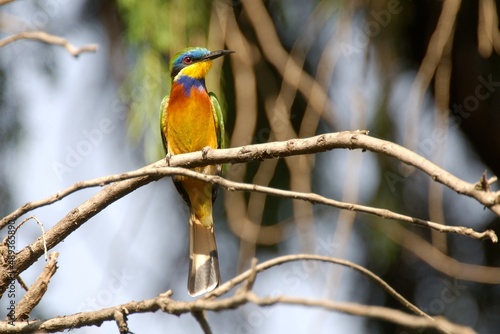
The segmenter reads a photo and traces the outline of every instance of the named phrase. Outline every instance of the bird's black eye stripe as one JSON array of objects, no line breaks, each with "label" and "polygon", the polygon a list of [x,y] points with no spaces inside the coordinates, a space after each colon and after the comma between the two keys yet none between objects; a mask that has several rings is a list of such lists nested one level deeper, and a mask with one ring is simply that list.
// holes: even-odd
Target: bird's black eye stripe
[{"label": "bird's black eye stripe", "polygon": [[193,62],[193,58],[189,56],[185,56],[183,59],[183,63],[187,65],[192,64]]}]

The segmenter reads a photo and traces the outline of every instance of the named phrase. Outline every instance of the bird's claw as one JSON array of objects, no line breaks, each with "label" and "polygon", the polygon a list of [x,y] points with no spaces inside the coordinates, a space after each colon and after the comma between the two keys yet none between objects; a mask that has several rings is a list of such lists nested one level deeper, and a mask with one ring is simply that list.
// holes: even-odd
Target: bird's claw
[{"label": "bird's claw", "polygon": [[170,160],[172,156],[172,154],[168,153],[167,153],[165,157],[165,159],[167,166],[170,166]]},{"label": "bird's claw", "polygon": [[211,149],[209,146],[205,146],[207,147],[202,148],[201,153],[202,151],[202,158],[205,159],[206,159],[208,154]]}]

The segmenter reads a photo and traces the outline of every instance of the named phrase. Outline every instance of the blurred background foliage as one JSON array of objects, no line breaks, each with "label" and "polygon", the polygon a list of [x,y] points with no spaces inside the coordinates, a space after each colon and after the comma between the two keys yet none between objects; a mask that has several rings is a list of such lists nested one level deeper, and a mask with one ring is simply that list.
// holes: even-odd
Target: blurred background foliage
[{"label": "blurred background foliage", "polygon": [[[189,46],[202,46],[213,50],[225,48],[235,50],[235,54],[215,63],[207,81],[207,87],[221,98],[226,112],[226,126],[232,147],[344,130],[367,129],[371,135],[407,146],[470,182],[477,182],[485,169],[488,176],[500,174],[500,92],[498,10],[495,1],[374,0],[366,1],[316,0],[270,1],[117,0],[113,1],[82,1],[81,16],[97,14],[107,37],[109,70],[126,113],[124,128],[131,143],[136,147],[135,158],[142,163],[150,163],[164,157],[158,128],[160,100],[170,91],[168,64],[173,54]],[[493,333],[500,325],[500,268],[490,269],[500,264],[499,246],[454,235],[445,235],[377,218],[254,193],[248,194],[222,192],[216,205],[216,226],[222,254],[226,243],[236,244],[236,252],[226,257],[226,277],[247,268],[252,257],[263,259],[291,252],[319,253],[352,259],[378,274],[398,291],[426,311],[475,328],[480,333]],[[490,228],[500,234],[499,219],[475,202],[444,189],[422,174],[381,155],[358,152],[330,152],[319,155],[228,166],[225,175],[228,179],[305,192],[315,192],[336,199],[384,208],[416,217],[453,225],[465,225],[480,230]],[[385,296],[378,288],[338,270],[323,270],[314,296],[341,299],[402,309],[395,301]],[[20,120],[15,118],[15,108],[5,96],[10,90],[1,89],[1,132],[0,153],[7,140],[14,147]],[[365,333],[420,333],[375,320],[364,320],[358,330]],[[336,327],[321,315],[312,315],[309,324],[323,329]],[[2,186],[2,205],[13,209]],[[451,30],[449,36],[435,31],[447,25]],[[477,86],[489,96],[481,100],[477,95]],[[443,291],[451,291],[452,301],[443,300]],[[9,171],[3,170],[2,181],[8,178]],[[5,75],[3,70],[0,74],[0,86]]]}]

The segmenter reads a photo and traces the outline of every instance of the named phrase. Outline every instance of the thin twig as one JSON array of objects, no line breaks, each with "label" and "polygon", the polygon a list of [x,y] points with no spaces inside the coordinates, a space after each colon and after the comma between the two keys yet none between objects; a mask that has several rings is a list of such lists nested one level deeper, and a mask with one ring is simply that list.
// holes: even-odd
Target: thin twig
[{"label": "thin twig", "polygon": [[97,51],[98,45],[96,44],[91,44],[78,48],[74,46],[69,42],[65,39],[61,37],[52,35],[42,31],[27,31],[6,37],[0,41],[0,48],[8,44],[22,39],[35,40],[50,44],[57,45],[64,47],[72,56],[77,57],[82,53],[87,52],[93,52]]},{"label": "thin twig", "polygon": [[487,191],[491,191],[490,184],[486,177],[486,171],[484,171],[478,183],[479,186],[482,190]]},{"label": "thin twig", "polygon": [[45,233],[44,227],[42,222],[34,215],[33,215],[26,218],[15,228],[14,233],[15,234],[19,228],[23,225],[28,221],[32,219],[36,221],[40,228],[42,233],[41,235],[43,243],[44,249],[45,262],[46,261],[48,261],[48,253],[46,244]]},{"label": "thin twig", "polygon": [[[50,332],[61,331],[70,328],[80,328],[85,326],[100,325],[105,321],[116,321],[115,317],[116,311],[126,309],[131,314],[161,311],[171,314],[178,315],[190,312],[203,310],[208,311],[221,311],[236,308],[249,302],[264,306],[272,305],[281,303],[316,307],[348,314],[376,318],[412,328],[435,329],[441,332],[450,332],[462,334],[475,333],[471,328],[454,324],[444,319],[430,317],[407,301],[376,275],[362,267],[347,261],[318,255],[297,254],[275,258],[256,266],[257,273],[283,263],[303,260],[311,260],[335,263],[353,268],[373,280],[381,286],[406,307],[421,315],[412,315],[385,307],[336,302],[284,296],[272,297],[259,297],[250,291],[244,294],[235,294],[227,298],[213,299],[206,295],[190,302],[175,301],[171,299],[172,292],[168,291],[152,299],[128,303],[96,311],[84,312],[76,314],[29,322],[15,322],[13,326],[6,322],[0,322],[0,333],[31,333],[41,329]],[[231,288],[249,278],[252,274],[252,270],[248,270],[213,291],[208,295],[215,296],[220,296],[228,292]]]},{"label": "thin twig", "polygon": [[478,239],[489,239],[494,242],[497,242],[497,236],[493,230],[487,230],[483,232],[479,232],[467,227],[461,226],[449,226],[397,213],[389,210],[334,200],[314,193],[304,193],[251,184],[235,182],[228,180],[218,176],[207,175],[183,168],[177,167],[167,167],[155,168],[147,167],[132,172],[100,178],[88,181],[79,182],[78,185],[84,188],[140,177],[145,176],[166,176],[181,175],[216,184],[230,191],[241,191],[258,192],[281,197],[307,201],[316,204],[326,205],[346,210],[360,212],[377,216],[386,219],[400,221],[426,227],[444,233],[454,233]]},{"label": "thin twig", "polygon": [[229,291],[234,287],[250,277],[255,270],[257,274],[272,267],[286,263],[298,261],[318,261],[337,264],[340,265],[345,266],[357,271],[372,280],[392,296],[405,307],[416,314],[427,318],[432,319],[431,317],[403,297],[388,284],[372,272],[365,268],[349,261],[326,256],[309,254],[296,254],[292,255],[288,255],[275,258],[262,263],[256,266],[255,269],[250,269],[228,281],[209,293],[205,294],[202,298],[207,299],[211,299],[215,297],[220,297]]},{"label": "thin twig", "polygon": [[250,274],[247,280],[246,284],[243,285],[238,292],[239,293],[245,293],[252,290],[254,284],[256,279],[257,273],[257,266],[258,260],[257,258],[253,258],[251,262]]},{"label": "thin twig", "polygon": [[29,289],[25,282],[24,281],[19,274],[18,276],[17,274],[16,279],[17,281],[24,290],[24,291],[28,291]]},{"label": "thin twig", "polygon": [[212,334],[212,331],[209,324],[206,318],[205,311],[203,310],[193,310],[191,313],[197,321],[205,334]]},{"label": "thin twig", "polygon": [[119,309],[117,308],[113,315],[115,321],[118,327],[119,331],[120,334],[127,334],[131,333],[128,327],[127,321],[128,309],[124,308]]},{"label": "thin twig", "polygon": [[487,181],[488,185],[490,186],[498,181],[498,177],[497,176],[494,176],[490,177]]}]

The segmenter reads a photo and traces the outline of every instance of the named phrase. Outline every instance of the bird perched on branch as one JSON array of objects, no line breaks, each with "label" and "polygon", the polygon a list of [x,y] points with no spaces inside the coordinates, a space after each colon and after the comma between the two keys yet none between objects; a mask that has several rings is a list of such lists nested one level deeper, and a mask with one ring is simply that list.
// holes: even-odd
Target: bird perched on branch
[{"label": "bird perched on branch", "polygon": [[[207,147],[214,148],[224,148],[225,144],[224,122],[220,105],[215,94],[208,92],[205,83],[205,77],[211,68],[213,59],[235,52],[228,50],[210,51],[204,48],[195,47],[184,50],[175,55],[170,65],[170,72],[172,83],[170,95],[164,98],[161,105],[161,133],[167,156],[202,150]],[[174,176],[173,181],[178,191],[189,207],[190,211],[189,221],[190,231],[189,249],[190,253],[188,284],[188,291],[191,296],[196,296],[213,290],[220,283],[219,263],[212,216],[212,205],[216,198],[217,192],[217,185],[182,176]],[[212,175],[220,175],[222,170],[221,165],[210,165],[194,168],[195,171]]]}]

